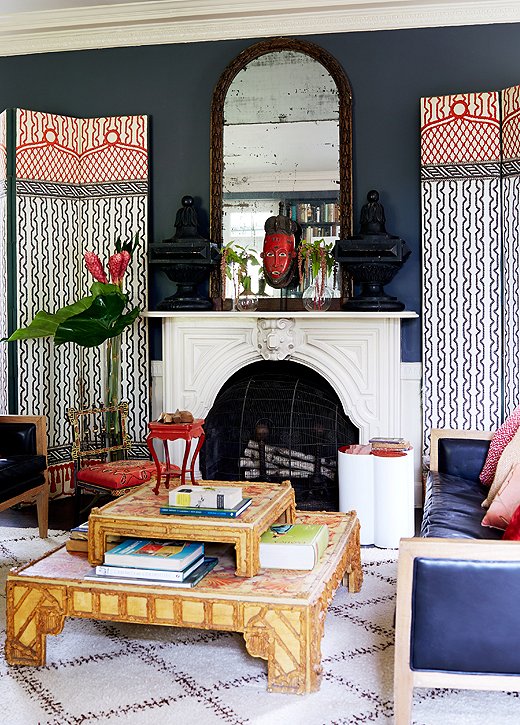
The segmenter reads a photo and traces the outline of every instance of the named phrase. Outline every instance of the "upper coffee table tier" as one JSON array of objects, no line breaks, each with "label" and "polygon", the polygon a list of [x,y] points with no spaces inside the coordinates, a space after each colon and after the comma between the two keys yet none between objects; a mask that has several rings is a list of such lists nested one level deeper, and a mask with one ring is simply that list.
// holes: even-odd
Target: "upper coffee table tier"
[{"label": "upper coffee table tier", "polygon": [[[162,490],[157,496],[149,482],[99,509],[93,509],[89,518],[88,559],[93,566],[102,563],[106,549],[106,536],[113,535],[136,538],[175,539],[194,541],[232,543],[236,550],[236,576],[253,577],[259,572],[259,538],[275,522],[293,523],[295,519],[295,501],[294,490],[289,482],[277,483],[257,482],[242,485],[243,497],[252,499],[251,505],[237,518],[212,517],[160,514],[160,506],[168,506],[168,491]],[[237,486],[237,482],[199,481],[199,485],[220,486]]]}]

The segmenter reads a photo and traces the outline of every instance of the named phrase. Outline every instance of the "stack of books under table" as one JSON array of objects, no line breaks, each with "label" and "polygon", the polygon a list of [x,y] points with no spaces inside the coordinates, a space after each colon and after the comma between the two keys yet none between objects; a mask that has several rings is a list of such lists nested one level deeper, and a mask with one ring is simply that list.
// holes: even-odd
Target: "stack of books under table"
[{"label": "stack of books under table", "polygon": [[[88,549],[88,521],[74,527],[70,531],[69,538],[66,543],[66,550],[72,553],[87,553]],[[123,540],[120,536],[108,535],[107,538],[107,549],[113,548]]]},{"label": "stack of books under table", "polygon": [[173,587],[192,588],[217,565],[217,558],[205,556],[204,544],[200,542],[160,541],[141,539],[126,539],[105,553],[104,564],[96,566],[94,573],[85,578],[89,580],[160,585]]}]

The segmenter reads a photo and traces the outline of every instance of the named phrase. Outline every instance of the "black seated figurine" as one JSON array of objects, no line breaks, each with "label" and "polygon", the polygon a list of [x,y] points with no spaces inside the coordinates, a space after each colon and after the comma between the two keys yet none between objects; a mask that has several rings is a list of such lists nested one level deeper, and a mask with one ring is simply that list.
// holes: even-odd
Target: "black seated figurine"
[{"label": "black seated figurine", "polygon": [[370,190],[367,195],[367,202],[362,207],[360,217],[360,231],[361,235],[386,234],[385,224],[386,220],[383,205],[379,203],[379,193],[375,190]]}]

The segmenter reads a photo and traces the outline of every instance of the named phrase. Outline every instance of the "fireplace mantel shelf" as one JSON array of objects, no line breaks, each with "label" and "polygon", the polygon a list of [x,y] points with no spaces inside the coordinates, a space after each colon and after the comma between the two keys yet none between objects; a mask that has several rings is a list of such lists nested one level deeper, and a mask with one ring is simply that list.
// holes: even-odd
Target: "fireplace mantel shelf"
[{"label": "fireplace mantel shelf", "polygon": [[237,320],[241,318],[266,319],[290,318],[327,319],[343,320],[348,319],[365,319],[369,318],[380,319],[388,318],[395,319],[413,319],[419,317],[415,311],[404,311],[398,312],[354,312],[332,311],[323,312],[293,311],[246,312],[232,311],[210,311],[206,312],[196,311],[176,311],[172,312],[160,311],[144,311],[142,315],[151,318],[206,318],[221,319],[232,318]]}]

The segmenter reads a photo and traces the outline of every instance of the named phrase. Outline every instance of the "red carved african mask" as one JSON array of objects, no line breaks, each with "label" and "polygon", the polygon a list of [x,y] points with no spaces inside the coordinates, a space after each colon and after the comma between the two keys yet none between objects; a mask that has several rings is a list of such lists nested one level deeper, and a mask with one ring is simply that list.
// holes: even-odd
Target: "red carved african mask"
[{"label": "red carved african mask", "polygon": [[269,285],[277,289],[286,287],[291,283],[295,270],[294,260],[296,256],[294,235],[277,231],[273,233],[269,233],[265,236],[262,254],[264,273]]}]

